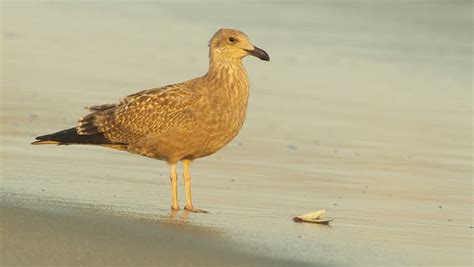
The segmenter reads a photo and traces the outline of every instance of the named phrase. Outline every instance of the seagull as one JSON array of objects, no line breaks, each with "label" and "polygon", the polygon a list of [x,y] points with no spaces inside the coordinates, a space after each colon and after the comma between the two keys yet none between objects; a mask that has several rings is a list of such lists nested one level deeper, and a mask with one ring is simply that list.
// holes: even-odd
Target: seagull
[{"label": "seagull", "polygon": [[186,198],[185,209],[192,212],[207,212],[204,210],[195,208],[192,203],[190,165],[193,160],[211,155],[218,151],[231,141],[239,132],[245,120],[249,95],[249,81],[242,59],[250,55],[269,62],[270,58],[265,51],[253,45],[246,34],[241,31],[233,29],[220,29],[214,34],[209,42],[209,67],[206,75],[183,82],[150,89],[126,96],[119,103],[99,105],[87,107],[90,113],[79,119],[75,127],[50,134],[36,137],[34,145],[47,144],[67,145],[78,144],[102,146],[165,161],[170,165],[170,174],[172,201],[171,210],[179,210],[177,187],[177,163],[182,161]]}]

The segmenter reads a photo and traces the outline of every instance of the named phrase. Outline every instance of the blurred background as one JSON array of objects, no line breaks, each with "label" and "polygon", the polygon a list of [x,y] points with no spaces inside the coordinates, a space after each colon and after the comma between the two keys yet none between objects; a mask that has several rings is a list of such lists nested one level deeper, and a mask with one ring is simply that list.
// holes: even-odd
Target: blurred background
[{"label": "blurred background", "polygon": [[[224,150],[193,164],[194,204],[212,213],[186,218],[187,223],[217,229],[247,253],[308,263],[367,265],[371,264],[470,265],[472,249],[472,1],[368,1],[111,1],[96,1],[1,1],[1,83],[2,195],[5,200],[26,205],[84,207],[109,213],[160,219],[168,214],[169,198],[168,168],[165,163],[101,148],[75,146],[65,147],[33,147],[29,145],[35,136],[69,128],[86,112],[82,107],[113,102],[136,91],[183,81],[205,74],[208,61],[208,39],[220,28],[237,28],[248,34],[252,42],[269,53],[271,62],[263,62],[255,58],[244,59],[252,86],[247,121],[239,136]],[[335,220],[330,228],[296,224],[291,221],[292,216],[324,208]]]}]

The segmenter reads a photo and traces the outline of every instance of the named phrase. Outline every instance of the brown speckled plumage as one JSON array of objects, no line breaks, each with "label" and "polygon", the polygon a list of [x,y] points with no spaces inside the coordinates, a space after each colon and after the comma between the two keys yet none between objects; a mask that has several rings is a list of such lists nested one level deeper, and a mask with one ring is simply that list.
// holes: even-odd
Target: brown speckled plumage
[{"label": "brown speckled plumage", "polygon": [[[191,160],[213,154],[227,144],[237,135],[243,124],[245,119],[249,94],[249,86],[247,74],[241,59],[250,54],[258,57],[263,60],[270,60],[266,52],[252,45],[245,34],[237,30],[221,29],[214,34],[209,44],[209,70],[205,75],[185,82],[147,90],[127,96],[119,104],[109,104],[89,107],[90,113],[79,120],[76,127],[49,135],[37,137],[35,144],[56,142],[58,144],[88,144],[101,145],[134,153],[157,159],[165,160],[172,165],[172,183],[177,161],[183,160],[186,172]],[[186,208],[197,211],[192,206],[190,192]],[[173,208],[178,209],[174,194],[173,188]],[[186,192],[188,198],[188,185]]]}]

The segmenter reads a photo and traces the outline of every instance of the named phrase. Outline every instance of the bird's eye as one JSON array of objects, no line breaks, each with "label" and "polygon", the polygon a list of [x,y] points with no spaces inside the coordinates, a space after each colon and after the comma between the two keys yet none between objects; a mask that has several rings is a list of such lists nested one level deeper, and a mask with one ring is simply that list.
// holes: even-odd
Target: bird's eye
[{"label": "bird's eye", "polygon": [[229,37],[229,40],[228,38],[229,42],[233,43],[237,40],[233,37]]}]

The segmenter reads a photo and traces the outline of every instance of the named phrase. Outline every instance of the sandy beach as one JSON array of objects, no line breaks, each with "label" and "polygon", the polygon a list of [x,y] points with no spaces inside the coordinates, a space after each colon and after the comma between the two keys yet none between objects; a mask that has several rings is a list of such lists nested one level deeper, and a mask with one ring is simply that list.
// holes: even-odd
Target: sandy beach
[{"label": "sandy beach", "polygon": [[310,266],[306,263],[271,259],[242,253],[237,251],[230,243],[223,239],[213,230],[186,224],[181,218],[176,219],[172,217],[167,218],[143,219],[122,218],[118,219],[114,217],[63,209],[56,206],[54,210],[31,206],[27,208],[3,204],[2,209],[2,224],[3,228],[2,245],[2,266],[184,266]]},{"label": "sandy beach", "polygon": [[[431,266],[471,266],[473,262],[472,105],[472,3],[468,1],[425,2],[421,1],[326,1],[289,3],[251,2],[167,2],[59,1],[55,2],[1,1],[1,222],[1,266],[96,266],[111,265],[134,266]],[[207,71],[209,38],[220,27],[238,28],[247,33],[255,45],[266,50],[272,56],[269,63],[253,58],[244,59],[252,87],[246,124],[237,138],[223,150],[192,164],[194,204],[209,214],[171,213],[168,165],[163,162],[104,148],[80,146],[31,146],[34,137],[71,127],[86,113],[85,106],[117,102],[122,97],[140,90],[180,82],[203,74]],[[292,216],[325,208],[328,216],[336,219],[328,226],[294,223]],[[184,204],[184,189],[180,178],[180,205]]]}]

